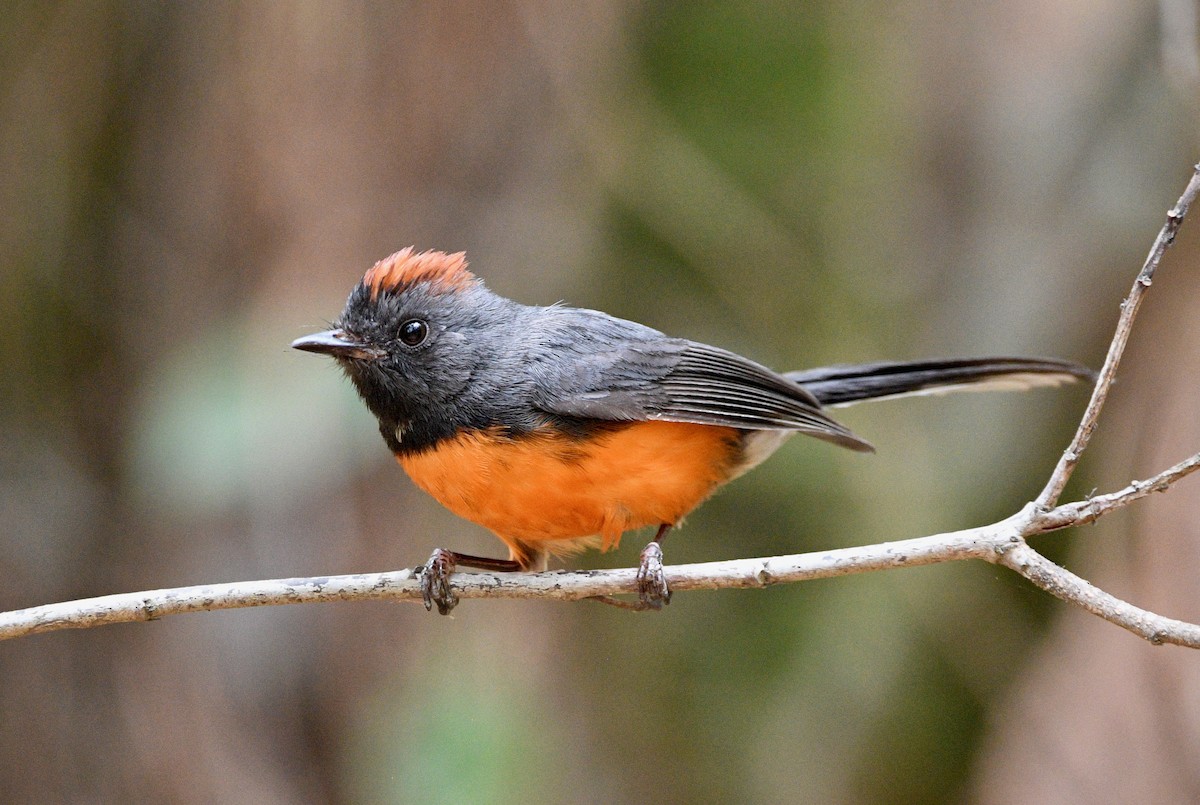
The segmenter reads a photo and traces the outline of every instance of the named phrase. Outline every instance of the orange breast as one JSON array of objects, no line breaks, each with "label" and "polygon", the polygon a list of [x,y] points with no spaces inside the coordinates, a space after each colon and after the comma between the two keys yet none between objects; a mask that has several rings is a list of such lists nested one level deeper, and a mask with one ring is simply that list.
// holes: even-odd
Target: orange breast
[{"label": "orange breast", "polygon": [[512,439],[490,431],[467,431],[429,451],[399,457],[399,461],[416,484],[456,514],[490,529],[509,545],[513,557],[524,563],[535,553],[579,550],[578,540],[599,534],[605,551],[617,545],[624,530],[679,521],[730,477],[741,450],[741,437],[736,429],[683,423],[639,422],[579,439],[547,429]]}]

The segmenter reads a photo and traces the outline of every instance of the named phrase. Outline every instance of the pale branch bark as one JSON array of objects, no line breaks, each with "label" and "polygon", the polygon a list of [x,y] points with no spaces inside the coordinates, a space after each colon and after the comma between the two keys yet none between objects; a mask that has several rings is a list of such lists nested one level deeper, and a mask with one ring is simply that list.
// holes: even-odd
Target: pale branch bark
[{"label": "pale branch bark", "polygon": [[[1179,621],[1138,608],[1107,593],[1042,556],[1025,541],[1027,537],[1087,523],[1172,485],[1200,468],[1200,454],[1115,492],[1057,506],[1058,500],[1095,427],[1143,296],[1200,187],[1199,164],[1178,203],[1171,209],[1128,298],[1124,302],[1114,337],[1094,392],[1077,431],[1038,498],[1005,520],[976,528],[880,544],[784,556],[667,566],[664,573],[673,591],[753,587],[967,559],[981,559],[1010,568],[1039,587],[1157,644],[1171,643],[1200,649],[1200,625]],[[421,601],[420,568],[390,572],[230,583],[112,595],[0,613],[0,640],[51,631],[148,620],[190,612],[286,604],[366,600]],[[609,570],[504,574],[459,572],[451,578],[454,591],[459,598],[507,598],[567,600],[636,593],[636,568]]]},{"label": "pale branch bark", "polygon": [[1087,524],[1112,511],[1156,492],[1165,492],[1172,484],[1200,468],[1200,454],[1197,454],[1145,480],[1135,481],[1119,491],[1097,496],[1090,496],[1084,500],[1062,505],[1038,515],[1037,522],[1047,531],[1065,527]]},{"label": "pale branch bark", "polygon": [[1077,575],[1052,562],[1021,539],[996,562],[1013,570],[1037,586],[1063,600],[1075,604],[1100,617],[1124,628],[1156,645],[1169,643],[1192,648],[1200,648],[1200,625],[1166,617],[1140,608],[1103,591]]},{"label": "pale branch bark", "polygon": [[[1169,486],[1200,467],[1199,454],[1152,478],[1133,483],[1118,492],[1040,512],[1031,504],[1007,519],[981,527],[885,543],[791,555],[669,566],[664,569],[672,591],[749,588],[967,559],[980,559],[1010,567],[1042,588],[1154,641],[1200,647],[1200,627],[1148,613],[1096,590],[1085,581],[1044,559],[1025,543],[1025,537],[1083,524]],[[158,619],[173,614],[274,605],[360,600],[422,601],[418,568],[389,572],[228,583],[112,595],[42,606],[0,614],[0,640],[51,631]],[[636,593],[636,568],[530,573],[460,573],[453,576],[455,593],[461,598],[545,599],[571,601],[605,595]]]},{"label": "pale branch bark", "polygon": [[1166,251],[1173,243],[1177,233],[1191,205],[1200,191],[1200,165],[1198,165],[1176,205],[1168,211],[1166,221],[1158,234],[1128,295],[1122,303],[1117,325],[1091,398],[1072,441],[1060,458],[1045,487],[1036,500],[1039,507],[1048,508],[1056,505],[1094,431],[1132,330],[1134,320],[1146,292],[1151,286],[1155,272]]}]

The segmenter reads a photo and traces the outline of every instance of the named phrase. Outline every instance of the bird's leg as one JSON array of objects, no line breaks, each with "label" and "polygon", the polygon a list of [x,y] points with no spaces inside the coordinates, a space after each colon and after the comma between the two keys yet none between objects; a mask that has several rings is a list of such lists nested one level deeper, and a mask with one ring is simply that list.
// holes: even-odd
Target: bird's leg
[{"label": "bird's leg", "polygon": [[659,528],[654,538],[641,552],[637,580],[640,608],[657,610],[670,603],[671,593],[666,582],[663,566],[663,554],[661,544],[667,533],[673,526],[669,523],[663,523]]},{"label": "bird's leg", "polygon": [[515,572],[523,569],[518,561],[510,559],[505,560],[470,555],[437,548],[433,552],[425,565],[420,568],[422,596],[426,611],[430,611],[435,603],[440,614],[447,615],[458,604],[458,598],[454,593],[450,584],[450,577],[458,565],[464,565],[480,569],[501,572]]},{"label": "bird's leg", "polygon": [[660,527],[652,541],[642,550],[636,578],[639,597],[638,602],[630,602],[607,595],[591,596],[592,600],[620,608],[634,611],[659,610],[670,601],[671,594],[665,579],[663,568],[661,543],[672,525],[664,522]]}]

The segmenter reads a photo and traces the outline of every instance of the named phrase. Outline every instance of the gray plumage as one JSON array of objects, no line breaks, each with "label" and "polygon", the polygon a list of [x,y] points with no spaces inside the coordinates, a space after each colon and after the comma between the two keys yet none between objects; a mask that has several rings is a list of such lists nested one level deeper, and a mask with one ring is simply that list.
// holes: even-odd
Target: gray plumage
[{"label": "gray plumage", "polygon": [[[360,283],[336,325],[354,340],[386,355],[380,360],[342,362],[369,407],[380,419],[381,433],[395,452],[423,450],[465,429],[503,428],[513,433],[529,432],[552,421],[585,426],[587,422],[657,420],[730,427],[746,432],[799,432],[859,451],[873,448],[829,416],[822,407],[870,399],[970,387],[987,388],[1006,383],[1020,387],[1092,377],[1088,369],[1063,361],[1004,357],[880,363],[820,368],[782,374],[725,349],[666,335],[654,329],[597,311],[559,305],[544,307],[522,305],[492,293],[478,281],[446,293],[435,285],[414,284],[402,293],[373,295]],[[415,318],[428,323],[429,337],[417,346],[405,346],[397,340],[398,326]]]}]

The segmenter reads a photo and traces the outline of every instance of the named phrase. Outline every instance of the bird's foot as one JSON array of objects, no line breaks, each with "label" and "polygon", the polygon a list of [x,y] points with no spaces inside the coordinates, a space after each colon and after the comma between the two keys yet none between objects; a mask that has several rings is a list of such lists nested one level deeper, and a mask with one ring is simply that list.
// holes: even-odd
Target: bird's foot
[{"label": "bird's foot", "polygon": [[422,597],[425,608],[429,612],[436,603],[439,614],[447,616],[457,604],[459,599],[453,592],[450,582],[450,576],[456,569],[458,558],[456,554],[445,549],[436,548],[420,571]]},{"label": "bird's foot", "polygon": [[661,544],[657,539],[647,544],[642,551],[636,579],[639,598],[639,609],[650,609],[657,610],[670,603],[671,593],[667,584],[663,567],[663,554]]},{"label": "bird's foot", "polygon": [[495,572],[516,572],[526,569],[520,562],[512,559],[497,559],[460,553],[440,548],[436,548],[425,565],[419,568],[421,582],[422,598],[427,612],[436,604],[440,614],[447,615],[458,604],[459,598],[452,590],[450,577],[459,565],[467,566]]}]

